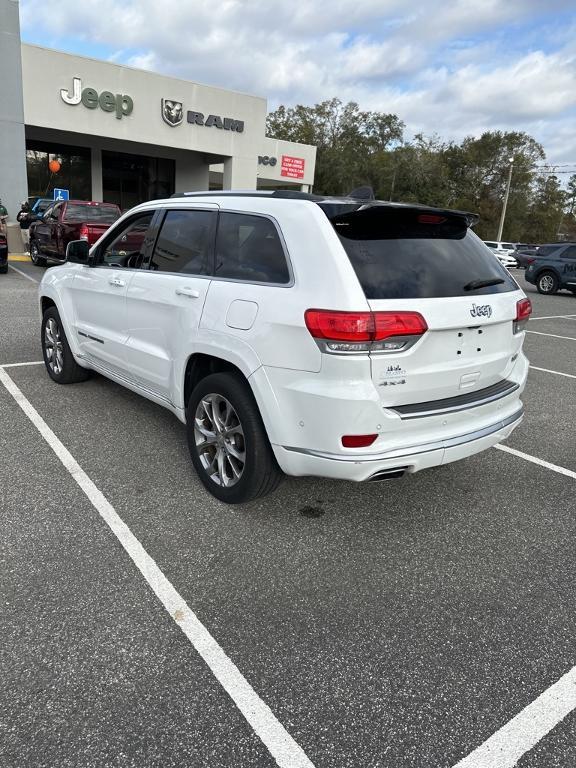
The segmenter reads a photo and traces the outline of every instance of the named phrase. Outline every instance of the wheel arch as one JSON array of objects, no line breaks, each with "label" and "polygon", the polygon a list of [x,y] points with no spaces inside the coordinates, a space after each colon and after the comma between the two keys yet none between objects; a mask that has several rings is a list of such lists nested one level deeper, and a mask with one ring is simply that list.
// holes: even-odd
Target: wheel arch
[{"label": "wheel arch", "polygon": [[247,375],[236,363],[225,357],[203,352],[195,352],[188,357],[185,368],[182,389],[184,412],[186,412],[190,395],[197,384],[204,378],[213,373],[233,373],[242,379],[250,390],[256,402],[270,443],[277,443],[275,424],[281,424],[280,415],[277,401],[268,379],[262,366]]}]

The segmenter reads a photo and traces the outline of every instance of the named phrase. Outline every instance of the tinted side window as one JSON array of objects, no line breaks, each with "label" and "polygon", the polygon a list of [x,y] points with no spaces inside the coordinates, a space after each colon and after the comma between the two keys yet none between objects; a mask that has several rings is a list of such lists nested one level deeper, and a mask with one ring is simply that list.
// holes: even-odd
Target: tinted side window
[{"label": "tinted side window", "polygon": [[151,269],[160,271],[200,275],[211,274],[211,257],[216,217],[216,212],[197,210],[169,210],[165,217],[155,247],[151,263]]},{"label": "tinted side window", "polygon": [[99,251],[100,255],[99,262],[107,265],[134,268],[140,268],[142,264],[144,253],[145,237],[152,220],[154,213],[149,212],[131,220],[120,229],[115,232]]},{"label": "tinted side window", "polygon": [[537,256],[541,257],[548,258],[558,250],[557,246],[551,245],[553,246],[543,246],[538,248]]},{"label": "tinted side window", "polygon": [[215,277],[237,279],[249,282],[261,282],[279,284],[286,284],[291,281],[285,253],[276,228],[272,221],[264,217],[245,214],[222,212],[219,217],[218,231],[216,241],[216,256]]},{"label": "tinted side window", "polygon": [[573,245],[566,248],[561,255],[562,260],[563,259],[576,260],[576,246]]}]

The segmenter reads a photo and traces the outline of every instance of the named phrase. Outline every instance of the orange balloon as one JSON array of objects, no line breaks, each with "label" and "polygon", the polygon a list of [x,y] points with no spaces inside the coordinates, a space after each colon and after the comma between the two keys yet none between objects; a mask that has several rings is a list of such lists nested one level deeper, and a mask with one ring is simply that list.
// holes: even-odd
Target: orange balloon
[{"label": "orange balloon", "polygon": [[58,173],[61,168],[61,163],[57,160],[51,160],[49,163],[49,168],[52,173]]}]

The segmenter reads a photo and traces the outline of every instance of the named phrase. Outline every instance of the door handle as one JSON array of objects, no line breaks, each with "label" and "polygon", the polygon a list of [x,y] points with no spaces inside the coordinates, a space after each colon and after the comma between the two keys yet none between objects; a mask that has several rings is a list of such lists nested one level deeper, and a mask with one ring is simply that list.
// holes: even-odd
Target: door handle
[{"label": "door handle", "polygon": [[122,287],[125,285],[125,281],[120,279],[121,278],[110,278],[109,280],[109,284],[115,286]]},{"label": "door handle", "polygon": [[176,294],[179,295],[185,296],[189,298],[199,298],[200,294],[198,290],[193,289],[189,287],[180,287],[175,290]]}]

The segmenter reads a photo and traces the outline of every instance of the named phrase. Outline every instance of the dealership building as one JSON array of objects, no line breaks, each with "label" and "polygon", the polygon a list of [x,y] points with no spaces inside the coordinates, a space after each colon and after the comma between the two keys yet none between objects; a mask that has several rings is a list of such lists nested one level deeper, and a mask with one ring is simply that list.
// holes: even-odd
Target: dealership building
[{"label": "dealership building", "polygon": [[55,189],[63,189],[62,196],[117,203],[123,210],[147,200],[169,196],[176,191],[289,188],[308,191],[313,185],[316,149],[312,146],[271,139],[265,136],[266,99],[61,52],[21,43],[19,31],[18,1],[0,0],[0,105],[0,197],[13,220],[23,200],[32,195],[52,197]]}]

